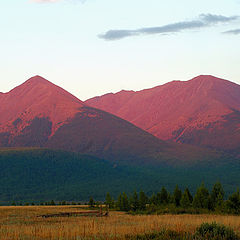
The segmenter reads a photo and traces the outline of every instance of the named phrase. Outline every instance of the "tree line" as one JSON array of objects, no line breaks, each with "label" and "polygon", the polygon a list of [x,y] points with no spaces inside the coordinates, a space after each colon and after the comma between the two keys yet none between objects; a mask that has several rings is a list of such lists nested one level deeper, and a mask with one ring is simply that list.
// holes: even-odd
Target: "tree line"
[{"label": "tree line", "polygon": [[[239,189],[235,192],[226,199],[224,190],[220,182],[215,183],[210,192],[202,183],[197,189],[195,195],[192,195],[187,187],[183,192],[177,185],[172,194],[164,187],[162,187],[161,191],[156,193],[152,194],[152,196],[147,196],[144,191],[140,191],[138,194],[135,190],[132,194],[128,195],[125,193],[120,193],[116,200],[108,192],[106,195],[105,202],[106,206],[110,209],[115,209],[121,211],[130,211],[135,212],[144,211],[148,213],[159,212],[159,213],[163,212],[184,213],[197,213],[209,211],[236,214],[240,214],[240,194]],[[93,207],[95,203],[92,197],[89,202],[89,206]]]}]

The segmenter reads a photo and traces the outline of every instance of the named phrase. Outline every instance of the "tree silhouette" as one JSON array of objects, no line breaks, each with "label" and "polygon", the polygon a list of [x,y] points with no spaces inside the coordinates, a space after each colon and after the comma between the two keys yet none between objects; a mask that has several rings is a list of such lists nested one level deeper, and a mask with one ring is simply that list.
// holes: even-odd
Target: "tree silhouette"
[{"label": "tree silhouette", "polygon": [[176,185],[173,195],[173,201],[176,207],[177,205],[177,207],[180,206],[180,202],[182,195],[182,193],[178,186],[179,185]]},{"label": "tree silhouette", "polygon": [[180,201],[180,205],[184,208],[187,208],[191,206],[191,202],[192,198],[191,200],[191,195],[188,189],[189,188],[186,188],[182,196]]},{"label": "tree silhouette", "polygon": [[193,207],[196,208],[203,208],[208,209],[209,207],[209,193],[207,189],[206,189],[204,184],[202,183],[200,187],[198,188],[193,200]]}]

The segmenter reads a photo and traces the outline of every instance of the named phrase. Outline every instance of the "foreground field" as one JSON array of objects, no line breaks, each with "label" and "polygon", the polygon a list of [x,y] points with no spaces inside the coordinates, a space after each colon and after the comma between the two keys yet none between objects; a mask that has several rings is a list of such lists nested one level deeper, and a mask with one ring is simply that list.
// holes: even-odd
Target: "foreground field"
[{"label": "foreground field", "polygon": [[37,216],[45,214],[82,211],[79,206],[29,206],[25,207],[0,207],[0,240],[68,240],[91,239],[125,239],[126,234],[134,235],[144,233],[148,233],[154,231],[160,231],[163,229],[170,229],[179,232],[185,231],[188,232],[193,233],[198,226],[204,222],[211,222],[215,221],[231,227],[238,233],[240,233],[240,217],[238,216],[195,215],[165,215],[157,216],[153,215],[149,216],[133,216],[118,212],[110,212],[110,217],[65,217],[43,218]]}]

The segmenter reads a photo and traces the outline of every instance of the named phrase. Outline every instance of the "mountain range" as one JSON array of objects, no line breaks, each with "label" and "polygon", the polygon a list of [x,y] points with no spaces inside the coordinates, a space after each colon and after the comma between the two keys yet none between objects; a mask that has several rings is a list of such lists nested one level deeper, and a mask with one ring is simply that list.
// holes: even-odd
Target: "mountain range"
[{"label": "mountain range", "polygon": [[197,146],[210,147],[216,149],[223,149],[230,152],[239,152],[240,132],[240,86],[235,83],[208,75],[202,75],[187,81],[175,81],[159,86],[153,88],[135,92],[133,91],[122,91],[115,94],[110,93],[99,97],[95,97],[86,101],[88,105],[101,109],[120,117],[130,122],[160,139],[164,140],[191,144]]},{"label": "mountain range", "polygon": [[[211,76],[199,76],[189,81],[174,81],[154,88],[136,92],[132,91],[124,91],[114,94],[108,94],[90,99],[84,102],[40,76],[35,76],[9,92],[0,94],[0,165],[1,169],[0,180],[5,184],[0,193],[0,201],[19,200],[26,198],[33,200],[39,199],[48,200],[56,195],[56,200],[64,198],[69,200],[76,199],[77,195],[84,199],[91,195],[102,198],[106,192],[129,191],[135,189],[142,189],[152,192],[164,185],[171,189],[177,184],[194,188],[204,180],[208,186],[220,179],[226,189],[230,191],[238,185],[237,178],[240,172],[239,152],[240,128],[240,86],[231,82]],[[41,195],[36,189],[41,188]],[[228,170],[229,176],[224,175]]]},{"label": "mountain range", "polygon": [[[197,158],[205,159],[214,154],[209,152],[207,154],[201,149],[169,143],[158,138],[129,122],[109,113],[93,107],[90,107],[63,89],[53,84],[40,76],[35,76],[9,92],[0,96],[0,146],[5,148],[14,147],[41,147],[53,149],[57,149],[91,155],[109,160],[118,163],[122,162],[128,164],[134,163],[138,164],[139,162],[148,164],[153,163],[157,164],[162,163],[168,164],[172,162],[190,161],[194,161],[188,152],[194,152]],[[187,149],[185,152],[181,149]]]},{"label": "mountain range", "polygon": [[11,91],[0,96],[0,147],[44,147],[88,154],[109,159],[126,159],[143,158],[146,154],[146,150],[152,154],[161,152],[161,149],[168,147],[168,144],[158,139],[130,123],[113,115],[98,109],[90,107],[69,93],[39,76],[35,76]]}]

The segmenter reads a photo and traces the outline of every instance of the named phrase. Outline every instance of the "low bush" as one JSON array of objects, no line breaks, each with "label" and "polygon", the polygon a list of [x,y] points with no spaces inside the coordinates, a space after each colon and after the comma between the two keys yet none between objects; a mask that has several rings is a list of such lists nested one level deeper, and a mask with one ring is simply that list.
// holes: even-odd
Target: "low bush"
[{"label": "low bush", "polygon": [[213,223],[204,223],[198,228],[197,229],[195,234],[194,235],[194,239],[199,240],[240,240],[240,236],[239,238],[234,231],[230,228],[220,224],[218,224],[215,222]]},{"label": "low bush", "polygon": [[170,230],[164,230],[160,232],[157,232],[140,235],[134,235],[136,236],[128,235],[124,239],[131,240],[240,240],[240,237],[230,228],[220,224],[218,224],[214,222],[215,223],[208,224],[210,223],[204,223],[199,227],[196,230],[195,234],[192,235],[192,234],[184,232],[178,232]]}]

